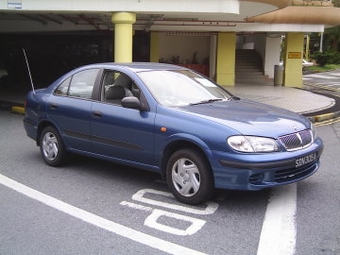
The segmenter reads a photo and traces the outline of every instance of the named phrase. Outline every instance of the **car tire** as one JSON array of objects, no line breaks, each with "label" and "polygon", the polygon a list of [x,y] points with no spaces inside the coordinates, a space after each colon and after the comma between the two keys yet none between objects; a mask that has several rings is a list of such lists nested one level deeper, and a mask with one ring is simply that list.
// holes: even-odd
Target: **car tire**
[{"label": "car tire", "polygon": [[62,140],[58,132],[54,127],[51,126],[45,127],[41,133],[40,140],[40,148],[41,154],[43,158],[48,165],[56,167],[61,165],[65,163],[66,157],[66,151]]},{"label": "car tire", "polygon": [[211,168],[204,155],[200,151],[192,149],[181,149],[172,154],[167,164],[166,171],[167,182],[170,189],[175,198],[184,203],[193,205],[202,203],[210,199],[214,192],[214,183]]}]

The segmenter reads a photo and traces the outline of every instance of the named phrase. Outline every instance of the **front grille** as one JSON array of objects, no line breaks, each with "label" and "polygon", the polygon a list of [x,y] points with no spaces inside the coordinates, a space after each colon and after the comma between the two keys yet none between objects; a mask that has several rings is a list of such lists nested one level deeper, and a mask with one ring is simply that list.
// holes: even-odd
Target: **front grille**
[{"label": "front grille", "polygon": [[314,172],[316,168],[315,162],[301,168],[293,169],[280,170],[275,173],[275,181],[278,182],[285,182],[301,178],[310,174]]},{"label": "front grille", "polygon": [[311,130],[306,130],[308,129],[293,133],[285,136],[279,137],[279,140],[283,145],[287,151],[291,151],[303,148],[303,147],[307,147],[309,145],[313,142],[313,136]]}]

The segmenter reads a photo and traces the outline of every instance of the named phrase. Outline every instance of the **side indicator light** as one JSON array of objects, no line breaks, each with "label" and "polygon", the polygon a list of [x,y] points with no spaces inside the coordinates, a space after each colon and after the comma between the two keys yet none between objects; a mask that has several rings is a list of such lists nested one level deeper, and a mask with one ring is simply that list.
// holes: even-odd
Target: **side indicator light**
[{"label": "side indicator light", "polygon": [[167,128],[165,127],[161,127],[160,130],[162,132],[166,132],[167,130]]}]

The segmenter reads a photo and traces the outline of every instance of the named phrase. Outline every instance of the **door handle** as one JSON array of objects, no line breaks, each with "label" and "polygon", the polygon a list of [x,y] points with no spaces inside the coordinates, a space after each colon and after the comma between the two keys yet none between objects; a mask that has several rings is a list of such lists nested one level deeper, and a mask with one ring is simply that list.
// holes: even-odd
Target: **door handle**
[{"label": "door handle", "polygon": [[93,118],[98,118],[102,117],[102,112],[98,111],[93,111],[92,114]]},{"label": "door handle", "polygon": [[54,110],[58,108],[58,105],[54,103],[51,103],[49,108],[52,110]]}]

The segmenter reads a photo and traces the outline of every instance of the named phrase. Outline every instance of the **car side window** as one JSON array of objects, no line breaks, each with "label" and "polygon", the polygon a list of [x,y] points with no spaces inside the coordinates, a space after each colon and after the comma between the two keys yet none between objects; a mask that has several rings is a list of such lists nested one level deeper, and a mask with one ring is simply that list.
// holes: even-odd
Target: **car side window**
[{"label": "car side window", "polygon": [[71,77],[68,78],[59,85],[55,92],[56,95],[62,95],[66,96],[68,92],[69,85],[70,83]]},{"label": "car side window", "polygon": [[114,104],[120,105],[123,98],[129,96],[133,96],[132,91],[131,93],[132,85],[133,81],[132,80],[129,76],[123,73],[116,71],[108,71],[103,74],[105,75],[104,76],[102,86],[102,90],[101,97],[102,101],[103,101]]},{"label": "car side window", "polygon": [[62,95],[82,98],[89,99],[92,97],[92,93],[99,69],[88,69],[90,70],[85,70],[75,74],[71,77],[67,79],[62,83],[58,87],[55,92],[56,95]]},{"label": "car side window", "polygon": [[89,69],[91,70],[86,70],[73,75],[70,85],[68,95],[71,96],[89,99],[92,97],[92,93],[95,82],[99,69]]}]

